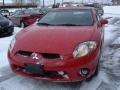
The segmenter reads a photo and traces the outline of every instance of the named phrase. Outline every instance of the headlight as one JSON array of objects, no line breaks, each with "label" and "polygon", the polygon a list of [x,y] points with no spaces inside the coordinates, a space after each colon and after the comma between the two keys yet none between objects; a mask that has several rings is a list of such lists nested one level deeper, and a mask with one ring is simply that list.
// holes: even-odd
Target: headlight
[{"label": "headlight", "polygon": [[86,55],[93,50],[96,49],[96,42],[94,41],[89,41],[87,42],[86,42],[79,44],[77,48],[74,50],[73,55],[74,58],[82,57]]},{"label": "headlight", "polygon": [[11,52],[13,49],[16,42],[16,38],[13,38],[10,44],[9,51]]}]

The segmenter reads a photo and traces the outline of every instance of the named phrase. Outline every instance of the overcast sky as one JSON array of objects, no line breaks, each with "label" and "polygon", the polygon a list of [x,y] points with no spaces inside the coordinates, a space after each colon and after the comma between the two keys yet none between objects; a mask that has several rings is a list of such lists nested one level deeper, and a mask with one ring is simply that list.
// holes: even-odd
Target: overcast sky
[{"label": "overcast sky", "polygon": [[[104,2],[110,2],[112,0],[64,0],[63,1],[65,1],[65,2],[68,1],[81,2],[82,1],[86,2],[90,1],[93,2],[91,1]],[[47,5],[49,4],[53,4],[53,1],[55,0],[44,0]],[[7,3],[12,3],[12,0],[4,0],[6,4]],[[62,0],[58,0],[55,1],[58,2],[62,2],[62,1]],[[1,3],[3,0],[0,0]],[[40,0],[41,2],[43,1],[41,0]],[[28,0],[28,1],[29,1],[30,0]]]}]

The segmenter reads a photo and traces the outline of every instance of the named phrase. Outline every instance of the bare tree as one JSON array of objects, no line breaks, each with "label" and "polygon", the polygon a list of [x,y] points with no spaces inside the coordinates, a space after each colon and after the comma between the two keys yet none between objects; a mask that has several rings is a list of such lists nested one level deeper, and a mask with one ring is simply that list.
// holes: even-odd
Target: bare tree
[{"label": "bare tree", "polygon": [[34,5],[38,5],[40,2],[40,0],[29,0],[29,4],[30,3]]},{"label": "bare tree", "polygon": [[113,4],[120,4],[120,0],[112,0]]},{"label": "bare tree", "polygon": [[24,0],[12,0],[14,4],[15,3],[18,4],[22,4],[26,1]]},{"label": "bare tree", "polygon": [[120,4],[120,0],[117,0],[117,4]]}]

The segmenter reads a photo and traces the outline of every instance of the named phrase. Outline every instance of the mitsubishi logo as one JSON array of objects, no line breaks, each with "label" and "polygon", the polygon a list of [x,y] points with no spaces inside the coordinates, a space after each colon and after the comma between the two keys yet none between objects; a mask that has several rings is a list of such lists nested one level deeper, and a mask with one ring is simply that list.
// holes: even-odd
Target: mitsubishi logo
[{"label": "mitsubishi logo", "polygon": [[34,60],[38,60],[39,58],[38,54],[36,53],[32,53],[32,59]]}]

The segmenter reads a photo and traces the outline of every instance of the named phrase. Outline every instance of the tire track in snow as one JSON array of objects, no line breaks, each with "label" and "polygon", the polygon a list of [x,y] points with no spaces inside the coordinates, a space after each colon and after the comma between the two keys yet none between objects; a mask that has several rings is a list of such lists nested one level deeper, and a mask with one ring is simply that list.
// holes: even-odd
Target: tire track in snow
[{"label": "tire track in snow", "polygon": [[6,67],[2,67],[0,70],[0,83],[13,77],[16,76],[11,70],[9,66],[4,66]]},{"label": "tire track in snow", "polygon": [[8,74],[4,76],[0,77],[0,83],[4,81],[14,77],[15,76],[17,76],[13,73],[9,73],[11,74]]}]

